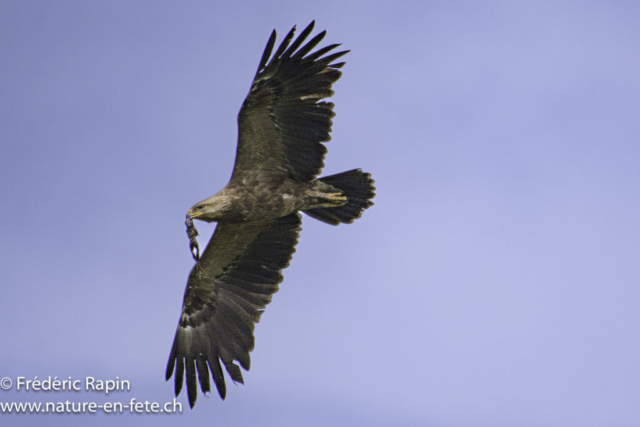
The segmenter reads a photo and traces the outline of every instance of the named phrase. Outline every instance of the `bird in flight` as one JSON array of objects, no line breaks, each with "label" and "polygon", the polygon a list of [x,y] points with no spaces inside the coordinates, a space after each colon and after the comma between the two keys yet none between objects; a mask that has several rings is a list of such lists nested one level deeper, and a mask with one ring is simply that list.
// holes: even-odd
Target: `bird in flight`
[{"label": "bird in flight", "polygon": [[[218,193],[197,203],[188,211],[186,221],[192,255],[196,262],[188,277],[181,315],[168,361],[166,380],[174,376],[175,395],[179,396],[185,377],[189,403],[192,408],[196,402],[198,381],[203,393],[210,393],[210,376],[223,400],[227,394],[222,364],[233,382],[244,383],[240,367],[248,371],[250,367],[250,353],[254,347],[254,326],[283,279],[281,271],[289,265],[301,228],[301,212],[328,224],[353,223],[371,204],[376,191],[370,175],[357,169],[318,179],[327,150],[324,144],[330,140],[334,104],[322,100],[333,96],[332,85],[340,78],[343,62],[334,62],[349,51],[331,52],[340,45],[334,44],[312,51],[326,35],[324,30],[303,45],[315,26],[313,21],[294,41],[295,27],[290,31],[272,56],[276,38],[275,29],[271,34],[249,92],[238,115],[238,142],[234,169],[229,183]],[[193,219],[217,223],[215,231],[204,251],[200,254]]]}]

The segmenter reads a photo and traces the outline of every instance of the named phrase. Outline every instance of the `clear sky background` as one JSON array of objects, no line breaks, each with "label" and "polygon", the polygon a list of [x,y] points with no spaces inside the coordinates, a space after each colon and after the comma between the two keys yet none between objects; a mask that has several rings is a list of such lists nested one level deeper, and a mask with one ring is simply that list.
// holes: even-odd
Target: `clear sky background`
[{"label": "clear sky background", "polygon": [[[640,419],[640,77],[640,5],[631,1],[449,1],[445,2],[285,1],[0,1],[0,377],[96,379],[125,379],[132,383],[129,393],[0,391],[0,401],[168,402],[173,398],[173,384],[164,382],[165,367],[180,311],[186,278],[192,262],[183,220],[188,207],[224,187],[232,171],[237,137],[236,118],[272,28],[282,37],[296,23],[300,30],[315,18],[317,31],[328,30],[325,44],[340,42],[350,50],[342,79],[333,87],[336,116],[324,174],[362,167],[376,178],[376,204],[355,224],[332,227],[306,217],[297,251],[279,290],[256,329],[256,346],[244,386],[229,384],[227,400],[200,396],[193,411],[182,394],[183,414],[0,415],[1,425],[27,426],[56,425],[367,426],[637,426]],[[198,223],[203,248],[214,227]]]}]

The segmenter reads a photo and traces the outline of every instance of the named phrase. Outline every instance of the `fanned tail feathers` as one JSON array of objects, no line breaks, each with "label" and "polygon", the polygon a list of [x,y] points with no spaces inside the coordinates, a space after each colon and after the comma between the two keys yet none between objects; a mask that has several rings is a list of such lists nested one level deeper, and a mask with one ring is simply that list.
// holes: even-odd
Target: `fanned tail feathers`
[{"label": "fanned tail feathers", "polygon": [[346,204],[334,207],[304,210],[303,212],[310,216],[328,224],[335,225],[342,223],[352,223],[362,215],[363,211],[373,205],[372,199],[375,195],[374,181],[369,173],[364,173],[360,168],[349,171],[317,179],[322,182],[328,184],[341,191],[347,198]]}]

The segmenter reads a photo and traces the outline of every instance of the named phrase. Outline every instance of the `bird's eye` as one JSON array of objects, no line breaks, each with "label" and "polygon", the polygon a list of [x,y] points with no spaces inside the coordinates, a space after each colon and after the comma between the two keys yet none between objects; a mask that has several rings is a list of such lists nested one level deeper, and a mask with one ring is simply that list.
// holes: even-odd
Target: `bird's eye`
[{"label": "bird's eye", "polygon": [[196,208],[196,210],[202,210],[204,209],[204,205],[198,205]]}]

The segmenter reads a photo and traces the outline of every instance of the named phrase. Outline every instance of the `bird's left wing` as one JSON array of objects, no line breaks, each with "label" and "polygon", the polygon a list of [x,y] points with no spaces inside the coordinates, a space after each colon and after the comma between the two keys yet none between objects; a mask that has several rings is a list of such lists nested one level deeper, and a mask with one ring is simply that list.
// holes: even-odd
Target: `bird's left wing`
[{"label": "bird's left wing", "polygon": [[182,388],[185,370],[189,404],[193,407],[197,397],[197,374],[203,393],[210,392],[209,369],[220,395],[224,400],[226,393],[225,381],[220,363],[220,359],[233,381],[243,383],[240,367],[233,363],[236,359],[246,371],[250,368],[250,352],[254,347],[253,329],[282,279],[281,270],[287,267],[295,248],[300,230],[301,219],[299,214],[295,213],[272,221],[227,223],[218,224],[214,234],[199,261],[192,269],[188,279],[181,316],[167,366],[166,379],[170,379],[175,369],[175,392],[177,397]]},{"label": "bird's left wing", "polygon": [[238,116],[238,143],[232,180],[242,179],[244,172],[260,170],[283,172],[300,181],[309,181],[317,177],[324,165],[323,160],[327,150],[323,143],[329,141],[333,116],[333,104],[321,100],[333,96],[332,86],[341,76],[340,69],[345,62],[334,62],[349,51],[329,52],[341,45],[333,44],[312,52],[324,37],[325,30],[303,45],[315,25],[313,21],[294,41],[295,27],[290,31],[272,56],[276,35],[275,29],[265,49],[249,93],[244,102]]}]

